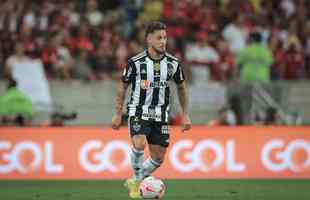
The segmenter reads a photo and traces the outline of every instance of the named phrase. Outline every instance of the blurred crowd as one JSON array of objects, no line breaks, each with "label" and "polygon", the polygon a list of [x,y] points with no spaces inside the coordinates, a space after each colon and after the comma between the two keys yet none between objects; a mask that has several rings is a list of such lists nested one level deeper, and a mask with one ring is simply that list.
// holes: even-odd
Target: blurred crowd
[{"label": "blurred crowd", "polygon": [[[310,1],[304,0],[183,0],[89,0],[85,1],[77,0],[2,0],[0,7],[0,73],[2,78],[12,72],[12,57],[19,53],[28,56],[41,60],[44,67],[44,72],[48,79],[73,79],[94,80],[117,79],[128,58],[136,54],[144,49],[144,28],[146,23],[153,20],[161,20],[167,24],[169,37],[168,48],[170,52],[183,60],[185,69],[190,80],[207,80],[226,81],[240,78],[240,67],[239,56],[247,47],[250,35],[254,32],[259,33],[261,37],[258,42],[271,54],[269,62],[263,63],[268,66],[269,80],[291,80],[308,79],[310,75]],[[254,58],[256,63],[261,61]]]}]

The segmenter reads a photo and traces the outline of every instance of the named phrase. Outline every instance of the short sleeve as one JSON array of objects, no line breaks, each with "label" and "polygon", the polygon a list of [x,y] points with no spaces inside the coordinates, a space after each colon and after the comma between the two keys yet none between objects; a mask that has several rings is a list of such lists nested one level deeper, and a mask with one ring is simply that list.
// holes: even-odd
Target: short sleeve
[{"label": "short sleeve", "polygon": [[134,80],[136,71],[135,65],[133,61],[132,60],[128,60],[127,65],[124,69],[122,76],[122,81],[125,83],[130,83]]},{"label": "short sleeve", "polygon": [[183,66],[180,64],[178,64],[177,69],[173,76],[173,78],[176,84],[181,84],[185,79],[183,70]]}]

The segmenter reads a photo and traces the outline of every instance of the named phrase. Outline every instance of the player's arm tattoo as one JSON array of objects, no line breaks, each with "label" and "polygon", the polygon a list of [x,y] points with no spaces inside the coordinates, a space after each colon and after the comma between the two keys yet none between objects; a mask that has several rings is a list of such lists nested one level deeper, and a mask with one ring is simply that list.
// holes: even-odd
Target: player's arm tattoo
[{"label": "player's arm tattoo", "polygon": [[118,85],[116,99],[116,113],[118,114],[122,114],[124,101],[125,99],[126,90],[127,90],[129,84],[127,83],[125,83],[121,80]]},{"label": "player's arm tattoo", "polygon": [[178,85],[178,96],[179,100],[183,113],[183,114],[187,115],[188,113],[188,91],[184,80],[182,83]]}]

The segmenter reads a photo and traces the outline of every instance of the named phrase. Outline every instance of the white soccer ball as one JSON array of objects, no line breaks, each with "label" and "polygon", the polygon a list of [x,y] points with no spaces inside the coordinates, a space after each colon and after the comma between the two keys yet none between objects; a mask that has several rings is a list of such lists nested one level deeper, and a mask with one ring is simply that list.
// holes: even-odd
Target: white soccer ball
[{"label": "white soccer ball", "polygon": [[165,192],[165,186],[163,182],[159,179],[151,176],[146,178],[140,183],[140,189],[139,187],[140,193],[142,198],[147,199],[159,199],[163,197]]}]

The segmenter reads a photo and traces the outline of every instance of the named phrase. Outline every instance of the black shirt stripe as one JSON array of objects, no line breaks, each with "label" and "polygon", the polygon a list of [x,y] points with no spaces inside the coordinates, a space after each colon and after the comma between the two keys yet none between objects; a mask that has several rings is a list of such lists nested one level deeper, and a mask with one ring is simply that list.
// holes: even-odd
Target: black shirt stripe
[{"label": "black shirt stripe", "polygon": [[[146,97],[146,89],[141,87],[140,86],[140,90],[139,103],[136,109],[136,116],[141,117],[142,115],[142,107],[145,103]],[[146,63],[142,63],[141,65],[140,63],[140,70],[141,82],[146,81],[147,81],[147,65]],[[145,59],[144,57],[144,60],[140,60],[143,62]],[[141,73],[141,72],[145,72],[146,73]]]},{"label": "black shirt stripe", "polygon": [[[153,90],[153,92],[151,106],[149,107],[154,108],[156,108],[154,107],[158,104],[159,98],[159,92],[160,88],[159,87],[155,87]],[[160,62],[154,62],[154,83],[156,83],[160,82],[160,67],[159,69],[155,67],[157,64],[160,65]]]}]

